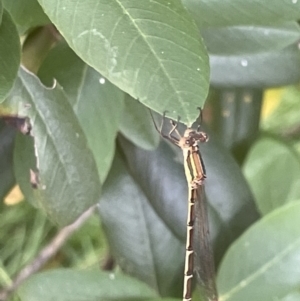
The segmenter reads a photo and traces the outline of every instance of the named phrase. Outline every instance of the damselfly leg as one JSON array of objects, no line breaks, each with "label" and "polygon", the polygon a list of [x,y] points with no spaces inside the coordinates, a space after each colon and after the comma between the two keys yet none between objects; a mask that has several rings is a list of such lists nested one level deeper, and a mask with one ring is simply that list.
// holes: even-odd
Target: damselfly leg
[{"label": "damselfly leg", "polygon": [[[174,144],[178,146],[179,139],[178,138],[171,135],[176,129],[177,125],[172,127],[168,134],[168,135],[163,134],[163,129],[165,122],[166,116],[165,116],[167,112],[164,112],[163,117],[161,124],[159,129],[158,127],[155,120],[153,115],[150,109],[150,114],[154,124],[155,128],[160,135],[164,138],[170,141]],[[181,137],[180,134],[179,137]]]}]

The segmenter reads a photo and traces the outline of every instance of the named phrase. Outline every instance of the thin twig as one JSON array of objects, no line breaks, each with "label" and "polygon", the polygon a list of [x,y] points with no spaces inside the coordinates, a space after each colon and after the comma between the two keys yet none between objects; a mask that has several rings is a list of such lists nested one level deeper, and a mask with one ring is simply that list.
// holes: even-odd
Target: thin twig
[{"label": "thin twig", "polygon": [[56,255],[59,250],[70,236],[78,229],[82,226],[87,219],[93,214],[96,208],[96,204],[82,214],[76,221],[69,225],[61,229],[48,245],[42,249],[35,259],[21,270],[13,280],[11,285],[0,292],[0,301],[6,301],[8,298],[19,286],[22,283],[31,275],[35,273],[41,269],[48,261]]}]

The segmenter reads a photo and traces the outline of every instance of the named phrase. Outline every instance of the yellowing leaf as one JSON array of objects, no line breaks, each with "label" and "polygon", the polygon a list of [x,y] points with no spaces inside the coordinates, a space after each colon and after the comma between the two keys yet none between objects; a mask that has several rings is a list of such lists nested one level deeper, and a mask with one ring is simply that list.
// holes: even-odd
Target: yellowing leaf
[{"label": "yellowing leaf", "polygon": [[282,93],[284,89],[285,88],[276,88],[274,89],[270,89],[265,91],[263,101],[263,103],[261,115],[262,119],[263,119],[270,115],[276,108],[279,104],[281,100]]},{"label": "yellowing leaf", "polygon": [[11,190],[6,196],[4,199],[4,203],[7,205],[15,205],[22,201],[24,198],[24,196],[21,191],[19,185],[15,185]]}]

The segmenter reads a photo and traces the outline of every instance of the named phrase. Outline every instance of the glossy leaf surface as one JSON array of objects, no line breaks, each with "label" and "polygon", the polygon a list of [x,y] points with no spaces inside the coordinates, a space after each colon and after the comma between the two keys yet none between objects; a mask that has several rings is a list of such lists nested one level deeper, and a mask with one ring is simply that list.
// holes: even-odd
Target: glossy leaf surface
[{"label": "glossy leaf surface", "polygon": [[257,0],[255,1],[249,0],[181,0],[193,16],[199,27],[212,26],[223,26],[249,24],[251,25],[256,24],[269,24],[277,22],[280,23],[284,21],[298,20],[300,16],[300,4],[298,0],[290,0],[285,1],[281,0],[274,0],[271,2],[268,0]]},{"label": "glossy leaf surface", "polygon": [[61,85],[68,97],[68,100],[72,106],[74,111],[87,138],[89,146],[92,151],[97,164],[98,171],[101,181],[104,181],[110,168],[113,159],[115,147],[115,138],[118,130],[123,108],[124,93],[113,85],[100,74],[92,68],[85,64],[65,43],[62,43],[50,52],[40,69],[38,74],[42,81],[48,86],[52,86],[55,79]]},{"label": "glossy leaf surface", "polygon": [[238,55],[234,56],[226,55],[210,55],[211,73],[211,84],[218,87],[250,87],[261,88],[275,86],[285,85],[298,82],[300,78],[300,51],[297,45],[293,45],[280,51],[266,52],[250,55]]},{"label": "glossy leaf surface", "polygon": [[179,0],[170,1],[160,0],[151,1],[103,0],[72,1],[64,0],[39,0],[46,13],[64,36],[68,43],[81,58],[114,84],[152,109],[162,114],[166,111],[175,119],[180,115],[183,123],[191,124],[198,116],[197,107],[202,107],[208,92],[209,69],[207,53],[196,26],[190,16],[183,7]]},{"label": "glossy leaf surface", "polygon": [[262,300],[266,301],[281,300],[298,300],[287,296],[297,290],[299,286],[300,270],[299,271],[300,230],[299,225],[300,203],[296,202],[280,208],[266,216],[254,225],[237,240],[231,247],[227,253],[220,267],[218,280],[220,296],[220,300],[225,301],[236,301],[240,300],[249,301],[258,301]]},{"label": "glossy leaf surface", "polygon": [[101,219],[104,224],[109,243],[113,253],[122,269],[127,273],[145,282],[163,296],[180,296],[182,289],[184,253],[184,245],[165,224],[161,218],[151,205],[149,201],[148,197],[140,186],[138,180],[131,176],[127,170],[125,164],[118,155],[115,160],[105,186],[99,205]]},{"label": "glossy leaf surface", "polygon": [[20,64],[20,43],[18,34],[15,26],[10,16],[7,11],[4,11],[0,25],[0,88],[0,104],[4,100],[6,96],[9,92],[12,87],[17,76],[18,69]]},{"label": "glossy leaf surface", "polygon": [[202,29],[202,34],[206,45],[210,54],[217,55],[235,55],[242,54],[240,55],[253,54],[263,52],[280,50],[285,48],[298,41],[300,36],[300,30],[299,25],[295,22],[286,22],[288,23],[260,26],[233,26]]},{"label": "glossy leaf surface", "polygon": [[[28,117],[32,128],[31,133],[34,138],[26,137],[26,144],[19,145],[15,160],[20,172],[16,175],[26,196],[34,203],[45,211],[51,219],[60,225],[65,225],[71,222],[93,204],[97,202],[100,192],[100,184],[93,157],[87,146],[87,142],[72,109],[60,87],[46,89],[36,77],[24,69],[20,69],[18,78],[10,95],[0,109],[14,115]],[[34,189],[30,186],[30,174],[35,177],[31,181],[38,189]],[[32,173],[28,168],[28,164],[34,162]],[[34,158],[33,147],[33,139],[34,141],[36,158]]]},{"label": "glossy leaf surface", "polygon": [[112,273],[108,273],[99,271],[78,271],[67,269],[61,270],[63,269],[45,272],[35,275],[22,285],[18,292],[19,295],[22,301],[36,301],[40,300],[49,301],[55,300],[66,301],[100,301],[98,300],[113,301],[118,300],[123,301],[132,300],[139,301],[148,300],[155,297],[156,295],[153,290],[152,290],[143,283],[124,275],[116,275]]}]

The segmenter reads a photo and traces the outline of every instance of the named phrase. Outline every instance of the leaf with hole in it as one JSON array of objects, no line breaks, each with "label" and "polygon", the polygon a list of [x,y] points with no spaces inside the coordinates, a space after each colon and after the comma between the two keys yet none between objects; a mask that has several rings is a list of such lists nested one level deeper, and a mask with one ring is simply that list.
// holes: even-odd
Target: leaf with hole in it
[{"label": "leaf with hole in it", "polygon": [[256,198],[257,206],[262,214],[266,214],[275,209],[289,202],[296,201],[300,198],[300,181],[299,177],[300,173],[300,160],[296,153],[292,148],[281,141],[276,140],[272,138],[265,138],[258,141],[252,148],[249,153],[244,166],[244,172],[249,183]]},{"label": "leaf with hole in it", "polygon": [[130,300],[141,301],[145,301],[156,297],[157,296],[153,290],[143,283],[124,275],[120,275],[101,271],[79,271],[67,269],[58,269],[34,275],[27,280],[18,290],[18,294],[22,301],[41,301],[39,300],[50,301],[56,300],[63,301],[81,301],[85,300],[92,301],[97,301],[101,300],[110,301],[126,301]]},{"label": "leaf with hole in it", "polygon": [[115,147],[115,139],[118,130],[123,108],[124,93],[104,78],[96,71],[84,63],[65,43],[61,43],[50,52],[40,68],[38,75],[45,84],[49,86],[53,85],[54,78],[56,79],[68,96],[68,99],[84,131],[97,164],[98,171],[101,182],[105,179],[109,170],[113,159]]},{"label": "leaf with hole in it", "polygon": [[18,34],[15,26],[9,14],[5,10],[3,13],[2,21],[0,24],[0,87],[0,103],[3,102],[12,87],[17,76],[18,69],[20,64],[20,43]]},{"label": "leaf with hole in it", "polygon": [[190,124],[196,119],[198,114],[197,107],[202,107],[208,92],[209,68],[207,52],[195,24],[179,0],[167,1],[163,0],[147,1],[135,0],[131,1],[123,0],[88,0],[84,1],[54,0],[39,0],[46,13],[65,38],[70,46],[83,60],[98,71],[115,85],[154,110],[162,114],[167,111],[167,115],[176,119],[180,114],[182,122]]},{"label": "leaf with hole in it", "polygon": [[299,289],[300,268],[299,270],[300,260],[299,254],[300,246],[300,230],[299,225],[300,205],[299,201],[280,208],[272,212],[255,224],[236,241],[227,252],[220,267],[218,277],[218,284],[221,301],[256,301],[261,300],[268,301],[279,300],[289,294]]},{"label": "leaf with hole in it", "polygon": [[120,126],[120,130],[124,136],[135,144],[139,147],[147,150],[151,150],[156,148],[159,143],[159,135],[156,130],[154,126],[153,121],[151,117],[149,109],[147,108],[136,100],[131,98],[127,93],[125,100],[125,107],[123,112]]},{"label": "leaf with hole in it", "polygon": [[209,53],[213,55],[226,55],[230,56],[237,55],[255,54],[256,53],[280,50],[297,42],[300,37],[300,28],[297,22],[287,22],[285,23],[272,25],[258,26],[234,26],[210,28],[203,29],[201,32]]},{"label": "leaf with hole in it", "polygon": [[279,51],[269,52],[264,52],[256,54],[232,55],[210,55],[211,73],[211,84],[217,87],[252,87],[261,88],[291,84],[299,81],[300,77],[300,51],[297,45],[293,45]]},{"label": "leaf with hole in it", "polygon": [[[24,69],[21,69],[14,87],[6,101],[0,107],[0,111],[28,118],[32,128],[31,132],[35,146],[36,158],[32,158],[33,154],[33,141],[27,141],[32,137],[25,137],[28,144],[22,146],[18,147],[15,164],[19,171],[16,176],[26,197],[33,198],[32,202],[44,210],[51,219],[60,225],[69,224],[88,208],[97,202],[100,192],[100,183],[93,156],[88,148],[84,134],[62,89],[58,86],[50,89],[44,87],[36,77]],[[30,160],[34,162],[34,170],[30,171]],[[31,182],[37,189],[30,188],[30,174],[32,175]],[[28,153],[28,145],[32,148]]]},{"label": "leaf with hole in it", "polygon": [[281,23],[285,21],[297,21],[300,17],[300,2],[297,0],[290,0],[286,1],[278,0],[274,0],[271,2],[268,0],[205,0],[182,0],[183,3],[191,13],[199,27],[212,27],[217,26],[244,25],[264,24]]},{"label": "leaf with hole in it", "polygon": [[15,1],[7,0],[2,0],[4,6],[12,16],[21,34],[24,34],[28,29],[50,23],[50,21],[43,11],[37,0],[13,0]]}]

